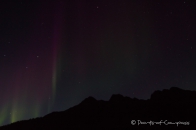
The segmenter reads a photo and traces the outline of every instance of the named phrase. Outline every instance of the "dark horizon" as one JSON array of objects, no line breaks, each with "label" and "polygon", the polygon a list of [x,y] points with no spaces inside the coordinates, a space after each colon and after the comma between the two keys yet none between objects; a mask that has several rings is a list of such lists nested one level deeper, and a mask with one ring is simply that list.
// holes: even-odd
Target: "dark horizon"
[{"label": "dark horizon", "polygon": [[[91,96],[89,96],[81,100],[81,102],[78,102],[80,103],[73,105],[75,106],[70,106],[69,108],[59,111],[53,111],[49,113],[47,113],[44,115],[37,117],[29,118],[21,120],[19,120],[10,124],[10,123],[5,124],[1,125],[0,126],[0,127],[3,126],[14,124],[18,122],[30,120],[38,118],[42,118],[46,116],[50,115],[56,112],[62,112],[75,108],[73,107],[77,107],[79,105],[84,103],[85,102],[92,102],[88,100],[92,100],[101,101],[107,102],[110,101],[110,102],[114,100],[115,102],[117,99],[117,102],[119,97],[121,99],[122,97],[135,100],[138,101],[142,101],[140,100],[145,101],[152,100],[152,97],[154,101],[158,96],[164,96],[162,95],[156,95],[160,93],[160,92],[165,93],[167,91],[179,91],[183,90],[184,92],[187,91],[192,92],[196,92],[196,91],[189,90],[185,90],[181,88],[174,86],[171,87],[168,89],[156,90],[150,94],[150,98],[146,99],[140,99],[136,97],[131,97],[133,98],[124,95],[118,94],[120,93],[116,94],[112,94],[108,100],[100,99],[96,99],[95,97]],[[170,96],[169,98],[171,98]],[[159,100],[158,98],[157,100]],[[167,98],[168,100],[168,97]]]},{"label": "dark horizon", "polygon": [[[196,116],[195,110],[196,108],[195,101],[196,103],[196,91],[184,90],[177,87],[171,87],[170,89],[166,89],[154,91],[151,95],[150,99],[146,100],[136,99],[138,98],[132,98],[118,94],[113,94],[108,101],[102,100],[98,100],[91,96],[88,97],[78,104],[64,111],[53,112],[41,117],[20,121],[1,127],[0,128],[1,130],[14,129],[26,130],[27,129],[31,130],[44,129],[71,129],[75,128],[86,129],[100,129],[104,127],[109,129],[114,128],[118,129],[127,128],[133,129],[136,128],[142,128],[149,129],[156,128],[160,129],[171,128],[179,128],[190,129],[196,128],[195,122],[196,122],[195,116]],[[144,123],[147,122],[147,124]]]},{"label": "dark horizon", "polygon": [[88,96],[92,96],[98,99],[108,100],[112,94],[121,94],[132,98],[135,97],[139,99],[149,99],[152,92],[158,90],[167,89],[174,86],[187,90],[196,90],[196,36],[196,1],[186,0],[172,1],[150,0],[118,0],[112,1],[98,0],[70,1],[66,0],[62,1],[32,1],[21,0],[17,1],[0,1],[0,8],[0,73],[0,126],[9,123],[25,119],[33,118],[45,115],[54,111],[63,111],[79,103]]}]

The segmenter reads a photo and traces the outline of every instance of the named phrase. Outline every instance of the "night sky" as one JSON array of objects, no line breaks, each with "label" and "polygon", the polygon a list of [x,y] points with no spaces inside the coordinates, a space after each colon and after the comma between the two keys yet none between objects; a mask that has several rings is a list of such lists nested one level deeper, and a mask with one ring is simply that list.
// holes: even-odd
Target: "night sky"
[{"label": "night sky", "polygon": [[92,96],[99,100],[109,100],[112,94],[119,94],[140,99],[149,99],[151,93],[157,90],[168,89],[173,86],[188,90],[196,90],[196,0],[178,0],[174,1],[156,0],[90,0],[64,0],[60,1],[56,0],[50,2],[43,0],[1,0],[0,3],[0,126],[20,120],[33,118],[43,116],[54,111],[62,111],[76,105],[86,98]]}]

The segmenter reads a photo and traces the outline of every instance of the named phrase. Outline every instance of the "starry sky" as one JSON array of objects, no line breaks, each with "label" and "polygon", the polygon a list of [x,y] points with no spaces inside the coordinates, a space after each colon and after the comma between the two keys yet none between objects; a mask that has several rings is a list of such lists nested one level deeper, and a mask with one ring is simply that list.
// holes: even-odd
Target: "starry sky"
[{"label": "starry sky", "polygon": [[111,1],[101,0],[57,0],[51,1],[37,0],[1,0],[0,3],[0,126],[21,120],[43,116],[54,111],[62,111],[76,105],[86,98],[92,96],[99,100],[109,100],[112,94],[121,94],[125,96],[134,97],[141,99],[149,99],[151,93],[157,90],[167,89],[173,86],[188,90],[196,90],[196,23],[196,1],[192,0],[180,0],[176,1],[158,0],[115,0]]}]

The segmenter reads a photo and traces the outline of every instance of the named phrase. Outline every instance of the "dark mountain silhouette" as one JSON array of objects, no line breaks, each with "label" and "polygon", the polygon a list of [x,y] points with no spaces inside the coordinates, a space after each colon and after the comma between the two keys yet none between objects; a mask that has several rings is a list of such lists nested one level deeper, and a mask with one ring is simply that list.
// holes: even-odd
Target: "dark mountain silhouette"
[{"label": "dark mountain silhouette", "polygon": [[[196,129],[196,91],[185,90],[175,87],[168,89],[170,90],[165,89],[161,91],[156,91],[152,94],[150,99],[146,100],[142,100],[134,98],[125,97],[119,94],[112,95],[109,101],[97,100],[91,96],[87,98],[79,104],[65,111],[59,112],[54,112],[47,115],[39,118],[22,121],[17,122],[12,124],[0,127],[0,130],[5,130],[9,129],[18,130],[56,129],[92,129],[90,130],[99,129],[161,129],[167,129],[171,128],[176,129]],[[148,122],[148,124],[138,124],[144,122],[142,123]],[[170,124],[174,122],[176,124]],[[179,122],[178,126],[176,123]]]}]

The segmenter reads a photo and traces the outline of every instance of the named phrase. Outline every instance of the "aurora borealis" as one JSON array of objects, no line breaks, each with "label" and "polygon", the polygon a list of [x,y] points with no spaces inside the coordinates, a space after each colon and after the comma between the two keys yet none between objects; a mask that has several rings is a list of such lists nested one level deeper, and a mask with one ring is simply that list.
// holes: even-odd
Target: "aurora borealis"
[{"label": "aurora borealis", "polygon": [[52,1],[48,2],[41,0],[40,1],[12,0],[10,1],[0,1],[0,50],[0,126],[17,121],[27,119],[43,116],[54,111],[60,111],[65,110],[79,103],[88,96],[92,96],[98,99],[108,100],[112,94],[119,93],[126,96],[139,98],[148,99],[153,91],[168,88],[174,86],[190,90],[196,90],[196,44],[196,8],[196,2],[188,0],[174,2],[157,0],[116,0],[112,1],[98,0],[73,0]]}]

